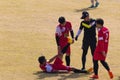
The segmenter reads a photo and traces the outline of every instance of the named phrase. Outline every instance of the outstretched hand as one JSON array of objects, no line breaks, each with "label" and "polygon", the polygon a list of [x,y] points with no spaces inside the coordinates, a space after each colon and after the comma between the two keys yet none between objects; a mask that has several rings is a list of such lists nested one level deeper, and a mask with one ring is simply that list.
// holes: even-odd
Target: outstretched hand
[{"label": "outstretched hand", "polygon": [[75,38],[76,42],[78,40],[78,36],[76,36]]}]

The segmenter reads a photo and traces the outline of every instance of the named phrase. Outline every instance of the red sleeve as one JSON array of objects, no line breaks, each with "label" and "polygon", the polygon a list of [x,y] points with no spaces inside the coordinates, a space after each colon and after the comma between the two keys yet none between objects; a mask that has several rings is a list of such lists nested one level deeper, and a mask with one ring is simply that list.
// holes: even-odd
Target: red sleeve
[{"label": "red sleeve", "polygon": [[104,40],[100,40],[102,41],[99,41],[99,45],[100,43],[99,47],[101,52],[104,51],[105,51],[104,44]]},{"label": "red sleeve", "polygon": [[69,23],[69,29],[71,32],[72,29],[72,25],[70,21]]},{"label": "red sleeve", "polygon": [[42,71],[46,71],[46,70],[45,66],[39,65]]},{"label": "red sleeve", "polygon": [[100,52],[105,51],[104,44],[104,35],[102,31],[100,31],[99,34],[98,38],[98,42],[99,50],[102,51]]}]

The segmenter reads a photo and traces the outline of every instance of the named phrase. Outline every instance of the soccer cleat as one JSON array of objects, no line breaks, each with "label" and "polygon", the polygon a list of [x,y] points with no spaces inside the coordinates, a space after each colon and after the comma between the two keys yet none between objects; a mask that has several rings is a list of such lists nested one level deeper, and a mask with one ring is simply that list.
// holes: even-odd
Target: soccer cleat
[{"label": "soccer cleat", "polygon": [[98,79],[98,75],[94,75],[89,78],[95,79]]},{"label": "soccer cleat", "polygon": [[96,1],[95,7],[98,7],[99,5],[98,1],[97,3]]},{"label": "soccer cleat", "polygon": [[92,5],[88,8],[94,8],[96,6]]},{"label": "soccer cleat", "polygon": [[74,69],[73,72],[76,73],[87,73],[87,71],[83,71],[78,69]]},{"label": "soccer cleat", "polygon": [[84,68],[81,68],[81,71],[88,71]]},{"label": "soccer cleat", "polygon": [[110,77],[111,80],[113,77],[113,73],[109,71],[108,72],[108,73]]}]

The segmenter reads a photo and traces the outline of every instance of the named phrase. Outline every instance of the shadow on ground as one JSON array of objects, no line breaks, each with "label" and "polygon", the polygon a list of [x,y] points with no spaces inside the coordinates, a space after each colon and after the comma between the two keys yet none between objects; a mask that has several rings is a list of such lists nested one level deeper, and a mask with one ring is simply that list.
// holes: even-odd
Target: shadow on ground
[{"label": "shadow on ground", "polygon": [[69,73],[45,73],[41,71],[37,71],[36,73],[33,73],[33,75],[37,75],[38,76],[37,79],[39,80],[47,78],[56,77],[56,76],[60,77],[56,80],[64,80],[69,79],[67,80],[72,79],[73,79],[81,77],[89,77],[90,74],[78,73],[71,73],[73,72]]},{"label": "shadow on ground", "polygon": [[87,8],[75,9],[75,12],[80,12],[92,10],[97,9],[95,8],[91,8],[87,7]]}]

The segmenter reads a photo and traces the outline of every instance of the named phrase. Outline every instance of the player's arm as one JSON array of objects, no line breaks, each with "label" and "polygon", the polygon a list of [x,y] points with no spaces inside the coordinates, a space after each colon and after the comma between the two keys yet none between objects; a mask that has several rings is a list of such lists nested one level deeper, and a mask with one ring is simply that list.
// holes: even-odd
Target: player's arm
[{"label": "player's arm", "polygon": [[55,59],[57,57],[61,59],[62,59],[63,55],[67,50],[70,45],[69,43],[61,50],[60,54],[58,54],[52,57],[48,62],[49,63],[53,62]]},{"label": "player's arm", "polygon": [[106,42],[108,44],[109,37],[109,33],[107,32],[105,33],[103,33],[104,44],[103,47],[104,45],[103,49],[104,48],[102,52],[103,56],[107,57],[106,56],[105,47]]},{"label": "player's arm", "polygon": [[82,21],[80,25],[80,26],[76,35],[75,40],[77,41],[79,36],[81,33],[83,28],[82,23]]},{"label": "player's arm", "polygon": [[53,62],[58,55],[56,55],[52,57],[48,62],[49,63]]},{"label": "player's arm", "polygon": [[59,46],[59,37],[56,33],[55,37],[57,46]]},{"label": "player's arm", "polygon": [[74,42],[74,33],[72,29],[70,32],[72,39],[73,44]]},{"label": "player's arm", "polygon": [[61,50],[59,42],[61,34],[62,34],[60,29],[59,26],[57,26],[55,36],[57,46],[58,50],[58,52],[59,54]]},{"label": "player's arm", "polygon": [[100,46],[99,44],[100,48],[100,50],[104,57],[105,55],[106,57],[105,48],[105,44],[104,46],[105,42],[105,40],[106,38],[104,33],[102,36],[98,38]]},{"label": "player's arm", "polygon": [[98,42],[100,50],[102,53],[104,50],[104,43],[103,36],[102,36],[98,38],[99,41]]},{"label": "player's arm", "polygon": [[67,50],[70,45],[69,42],[61,51],[60,53],[52,57],[48,62],[49,63],[53,62],[55,59],[57,57],[61,59],[62,59],[63,55]]},{"label": "player's arm", "polygon": [[71,23],[69,23],[70,27],[70,34],[72,39],[72,43],[74,43],[74,31],[73,31]]},{"label": "player's arm", "polygon": [[59,54],[61,52],[61,48],[59,43],[59,39],[60,39],[58,35],[56,33],[55,39],[56,37],[56,41],[58,52]]}]

